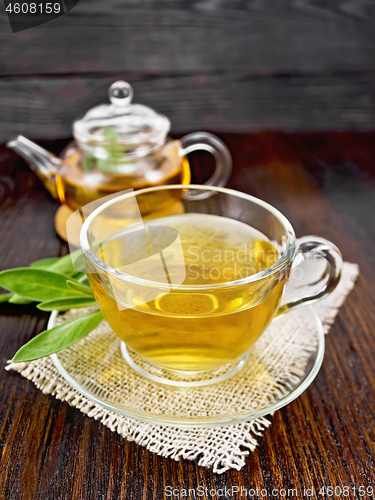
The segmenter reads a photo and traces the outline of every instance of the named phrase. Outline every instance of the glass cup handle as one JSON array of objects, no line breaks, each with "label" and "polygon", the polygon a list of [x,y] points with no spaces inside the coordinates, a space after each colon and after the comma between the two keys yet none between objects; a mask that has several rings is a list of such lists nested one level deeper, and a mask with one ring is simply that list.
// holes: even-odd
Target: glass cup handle
[{"label": "glass cup handle", "polygon": [[[211,153],[214,157],[216,161],[216,167],[214,173],[205,184],[213,186],[225,186],[226,183],[231,173],[232,167],[232,161],[230,153],[227,147],[219,138],[212,134],[205,132],[194,132],[183,137],[179,140],[182,146],[181,155],[184,156],[194,151],[203,150]],[[210,196],[213,192],[209,191],[198,191],[194,192],[191,191],[184,193],[184,198],[190,200],[197,200],[204,199]]]},{"label": "glass cup handle", "polygon": [[[293,308],[312,303],[327,296],[335,289],[341,278],[342,260],[341,254],[337,247],[329,241],[323,238],[315,236],[305,236],[297,240],[298,247],[291,267],[289,280],[287,283],[281,305],[279,308],[277,315],[284,314]],[[311,260],[314,260],[307,265],[304,273],[303,263]],[[307,274],[307,281],[303,276]]]}]

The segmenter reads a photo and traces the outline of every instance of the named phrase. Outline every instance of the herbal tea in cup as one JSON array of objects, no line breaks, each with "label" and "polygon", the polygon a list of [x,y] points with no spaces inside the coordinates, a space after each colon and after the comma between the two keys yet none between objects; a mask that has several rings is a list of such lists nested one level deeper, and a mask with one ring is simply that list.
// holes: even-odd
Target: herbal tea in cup
[{"label": "herbal tea in cup", "polygon": [[[128,347],[150,363],[168,371],[198,374],[201,380],[204,374],[241,360],[277,314],[288,311],[294,306],[315,300],[330,293],[340,278],[341,257],[335,246],[321,238],[311,237],[297,246],[293,229],[285,217],[271,206],[250,196],[223,188],[177,185],[142,190],[120,196],[99,207],[86,220],[81,232],[81,245],[85,258],[89,281],[100,309],[113,330]],[[138,220],[103,240],[94,239],[112,210],[123,211],[125,220],[130,206],[138,208]],[[312,271],[316,270],[312,283],[315,293],[309,292],[309,285],[303,288],[305,294],[298,293],[298,283],[289,277],[297,254],[304,259],[315,257],[321,263],[308,262]],[[183,189],[183,213],[174,214],[172,203],[169,216],[164,210],[162,217],[158,216],[157,196],[169,194],[168,199],[177,199],[169,193]],[[285,288],[294,293],[294,298],[288,302],[282,301]],[[150,202],[155,201],[154,218],[150,218]],[[145,198],[149,197],[147,214],[142,214]],[[320,270],[322,258],[327,264],[323,275]]]}]

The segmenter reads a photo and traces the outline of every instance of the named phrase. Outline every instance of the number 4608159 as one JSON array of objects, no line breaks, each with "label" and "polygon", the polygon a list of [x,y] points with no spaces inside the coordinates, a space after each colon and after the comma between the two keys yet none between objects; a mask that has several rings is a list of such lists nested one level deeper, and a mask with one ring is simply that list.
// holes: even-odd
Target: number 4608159
[{"label": "number 4608159", "polygon": [[61,9],[61,5],[58,3],[30,3],[31,4],[25,3],[14,3],[10,2],[6,8],[6,12],[13,14],[52,14],[52,13],[56,14],[60,13]]}]

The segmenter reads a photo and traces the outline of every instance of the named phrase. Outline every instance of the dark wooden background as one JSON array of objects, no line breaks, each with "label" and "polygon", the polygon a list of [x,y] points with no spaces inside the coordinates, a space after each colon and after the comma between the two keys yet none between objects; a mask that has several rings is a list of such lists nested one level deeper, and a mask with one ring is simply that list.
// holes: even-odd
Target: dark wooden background
[{"label": "dark wooden background", "polygon": [[145,103],[170,116],[175,133],[206,128],[213,131],[280,130],[299,131],[346,129],[373,130],[375,122],[375,4],[372,0],[109,0],[82,0],[69,14],[39,27],[13,34],[2,1],[0,6],[0,143],[5,142],[13,133],[21,133],[36,139],[52,139],[69,137],[71,120],[94,105],[106,101],[107,89],[113,81],[120,78],[129,80],[135,88],[135,101]]}]

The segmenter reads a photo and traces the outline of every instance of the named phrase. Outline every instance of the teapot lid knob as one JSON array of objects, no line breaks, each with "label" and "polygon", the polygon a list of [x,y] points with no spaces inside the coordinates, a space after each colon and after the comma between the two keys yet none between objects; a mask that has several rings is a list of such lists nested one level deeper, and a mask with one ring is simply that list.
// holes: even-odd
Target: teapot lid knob
[{"label": "teapot lid knob", "polygon": [[112,84],[109,89],[108,94],[110,100],[113,105],[118,106],[126,106],[130,104],[133,98],[134,93],[132,88],[130,84],[124,81],[117,81]]},{"label": "teapot lid knob", "polygon": [[167,117],[142,104],[131,104],[133,96],[133,90],[130,84],[124,81],[117,81],[110,86],[108,93],[110,104],[101,104],[91,109],[82,117],[73,122],[73,136],[82,149],[90,151],[94,157],[105,159],[108,155],[108,145],[117,153],[117,146],[123,145],[127,158],[142,157],[158,149],[165,141],[170,128],[170,122]]}]

